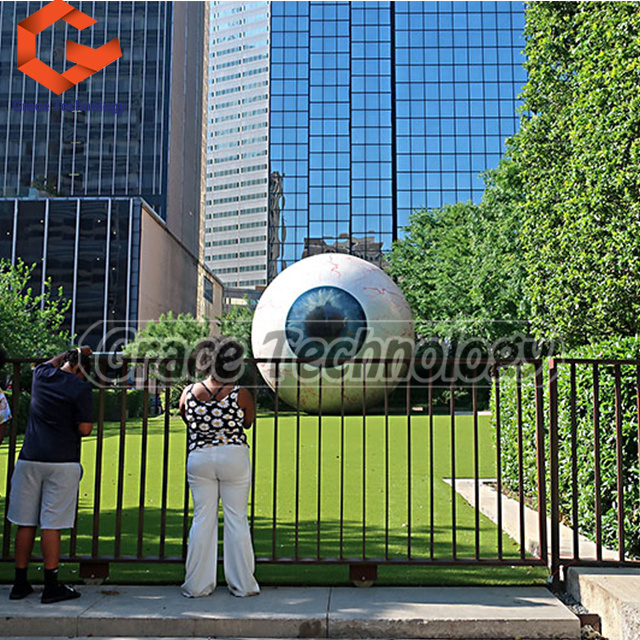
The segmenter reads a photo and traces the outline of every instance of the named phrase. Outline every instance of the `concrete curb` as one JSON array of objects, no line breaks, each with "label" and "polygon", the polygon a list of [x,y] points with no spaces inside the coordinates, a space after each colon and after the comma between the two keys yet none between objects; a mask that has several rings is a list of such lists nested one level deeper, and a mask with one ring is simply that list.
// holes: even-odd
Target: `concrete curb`
[{"label": "concrete curb", "polygon": [[578,619],[543,587],[466,587],[432,588],[376,587],[369,589],[345,588],[265,588],[258,597],[238,599],[219,587],[213,597],[186,600],[174,586],[146,587],[82,587],[82,599],[54,606],[40,605],[38,593],[18,602],[8,600],[9,587],[3,585],[0,589],[1,635],[6,636],[74,637],[79,636],[278,638],[476,638],[577,639],[581,636]]},{"label": "concrete curb", "polygon": [[569,567],[567,571],[566,590],[587,609],[600,615],[602,627],[602,634],[611,640],[638,640],[640,636],[640,569],[628,568],[579,568]]}]

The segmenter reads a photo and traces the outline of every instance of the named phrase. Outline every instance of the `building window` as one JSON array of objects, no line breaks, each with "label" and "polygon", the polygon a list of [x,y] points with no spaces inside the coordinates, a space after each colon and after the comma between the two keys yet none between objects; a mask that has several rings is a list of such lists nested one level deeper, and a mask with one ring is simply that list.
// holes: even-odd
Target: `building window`
[{"label": "building window", "polygon": [[207,302],[213,303],[214,299],[214,293],[213,282],[209,278],[205,276],[204,279],[204,297]]}]

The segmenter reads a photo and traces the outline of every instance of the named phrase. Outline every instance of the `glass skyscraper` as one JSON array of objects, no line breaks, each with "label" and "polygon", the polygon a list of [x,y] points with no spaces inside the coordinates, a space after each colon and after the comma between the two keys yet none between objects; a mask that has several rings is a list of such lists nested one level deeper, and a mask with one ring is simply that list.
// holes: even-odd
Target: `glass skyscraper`
[{"label": "glass skyscraper", "polygon": [[[166,208],[168,149],[163,136],[167,135],[169,114],[170,70],[172,3],[158,2],[79,2],[76,6],[99,22],[93,27],[81,31],[61,20],[37,35],[37,56],[58,70],[65,65],[65,41],[69,40],[93,47],[117,37],[123,54],[117,61],[58,96],[22,73],[16,66],[16,24],[47,4],[39,2],[2,2],[0,6],[0,72],[4,81],[0,86],[0,155],[4,163],[0,184],[1,196],[27,196],[33,184],[46,182],[51,192],[66,196],[111,195],[143,196],[159,213]],[[56,109],[56,101],[62,103],[123,104],[123,113],[102,109],[95,111]],[[15,107],[25,103],[51,103],[51,111],[22,111]]]},{"label": "glass skyscraper", "polygon": [[202,265],[202,195],[204,188],[203,122],[207,11],[201,2],[74,2],[74,6],[98,21],[81,32],[61,19],[37,34],[37,57],[60,73],[73,64],[66,60],[66,40],[96,48],[117,37],[123,56],[58,96],[17,68],[17,24],[50,3],[46,2],[0,2],[0,184],[0,258],[35,264],[31,285],[39,292],[48,278],[72,301],[66,327],[96,346],[116,322],[123,332],[170,309],[199,314],[216,279]]},{"label": "glass skyscraper", "polygon": [[[523,49],[524,5],[520,2],[272,2],[268,4],[269,28],[267,36],[269,101],[268,158],[269,193],[254,202],[267,222],[268,239],[267,281],[292,262],[321,251],[346,251],[379,263],[415,209],[481,198],[484,186],[479,174],[497,165],[506,139],[518,128],[517,96],[525,80]],[[223,252],[233,273],[220,276],[242,287],[240,246],[244,216],[241,206],[231,207],[225,225],[238,224],[226,249],[206,249],[207,256]],[[224,179],[224,162],[219,162],[211,186],[242,198],[241,181]],[[234,5],[236,22],[262,2],[213,3],[212,26],[222,8]],[[220,51],[210,62],[210,82],[221,76],[227,53]],[[236,29],[235,47],[243,47],[242,22]],[[216,108],[216,118],[225,117],[225,110]],[[235,96],[238,101],[245,97],[241,87]],[[224,129],[220,122],[211,126]],[[242,129],[242,116],[236,123]]]}]

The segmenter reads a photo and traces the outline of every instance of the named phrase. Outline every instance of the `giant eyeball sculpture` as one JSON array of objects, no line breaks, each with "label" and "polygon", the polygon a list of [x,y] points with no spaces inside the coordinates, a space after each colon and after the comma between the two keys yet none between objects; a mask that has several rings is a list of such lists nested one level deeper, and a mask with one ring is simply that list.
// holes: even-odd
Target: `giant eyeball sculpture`
[{"label": "giant eyeball sculpture", "polygon": [[397,286],[381,269],[366,261],[350,255],[333,253],[316,255],[297,262],[279,274],[262,294],[254,315],[252,326],[252,348],[261,374],[266,382],[284,402],[303,411],[333,414],[361,412],[365,406],[381,405],[385,398],[406,375],[414,348],[413,318],[408,303]]}]

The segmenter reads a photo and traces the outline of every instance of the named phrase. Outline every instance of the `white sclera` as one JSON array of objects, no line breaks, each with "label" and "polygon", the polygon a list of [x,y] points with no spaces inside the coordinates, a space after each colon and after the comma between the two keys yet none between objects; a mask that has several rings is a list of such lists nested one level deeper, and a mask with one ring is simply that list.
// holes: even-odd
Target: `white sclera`
[{"label": "white sclera", "polygon": [[354,358],[392,358],[398,361],[387,365],[370,363],[366,365],[350,362],[334,367],[323,367],[321,376],[318,366],[293,362],[288,364],[280,363],[277,367],[278,380],[276,385],[276,365],[272,363],[259,363],[258,368],[268,385],[277,392],[280,398],[294,408],[299,405],[302,411],[317,412],[321,408],[323,413],[357,413],[365,406],[380,404],[406,373],[408,360],[413,355],[414,341],[413,320],[409,305],[398,287],[381,269],[362,259],[344,254],[321,254],[298,261],[278,275],[261,296],[252,322],[252,346],[254,357],[267,359],[282,358],[296,360],[296,356],[285,335],[286,320],[291,307],[300,296],[311,289],[324,286],[337,287],[351,294],[361,306],[365,314],[368,328],[367,338]]}]

